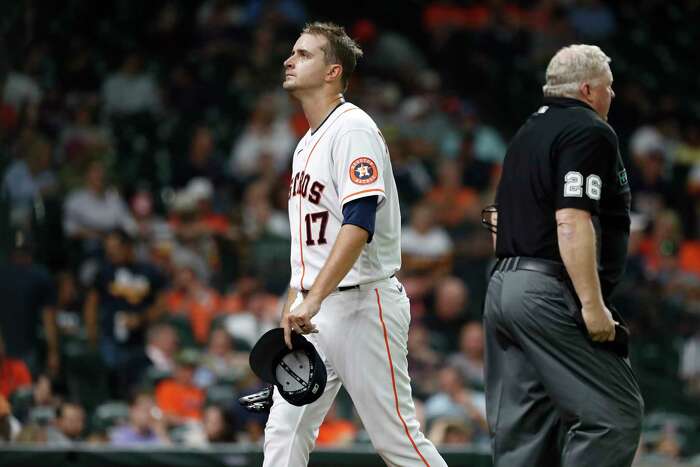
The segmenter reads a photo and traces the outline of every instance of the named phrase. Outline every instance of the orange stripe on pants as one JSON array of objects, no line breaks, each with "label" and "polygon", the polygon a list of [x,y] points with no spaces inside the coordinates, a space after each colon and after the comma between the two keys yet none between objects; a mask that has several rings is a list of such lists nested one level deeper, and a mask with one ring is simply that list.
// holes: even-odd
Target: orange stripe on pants
[{"label": "orange stripe on pants", "polygon": [[394,370],[390,349],[387,330],[383,319],[383,315],[380,297],[377,288],[374,289],[376,295],[379,313],[379,317],[382,327],[389,364],[391,374],[392,386],[395,402],[396,412],[405,430],[407,436],[411,444],[418,455],[427,467],[431,467],[419,450],[409,431],[408,427],[400,412],[399,403],[395,379]]}]

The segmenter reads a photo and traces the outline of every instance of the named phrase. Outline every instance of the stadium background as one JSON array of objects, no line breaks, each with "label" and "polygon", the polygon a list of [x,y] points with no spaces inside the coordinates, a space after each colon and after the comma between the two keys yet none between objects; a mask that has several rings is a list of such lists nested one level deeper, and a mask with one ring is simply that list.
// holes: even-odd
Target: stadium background
[{"label": "stadium background", "polygon": [[[697,74],[692,72],[700,6],[697,1],[604,2],[595,0],[348,2],[303,2],[298,0],[65,2],[3,2],[0,24],[0,149],[1,199],[0,325],[5,344],[0,356],[0,459],[2,465],[119,463],[172,465],[215,461],[234,466],[257,462],[264,418],[241,412],[234,398],[260,387],[247,368],[247,352],[260,334],[276,324],[287,277],[289,241],[286,208],[291,150],[306,129],[303,115],[280,89],[281,64],[305,21],[320,19],[342,23],[365,50],[346,97],[373,115],[388,139],[402,203],[404,266],[400,274],[413,303],[408,360],[425,431],[448,456],[449,465],[488,465],[488,443],[484,428],[480,312],[491,254],[488,235],[480,226],[480,208],[491,202],[507,143],[517,126],[538,106],[546,63],[559,47],[576,42],[597,43],[612,59],[615,95],[609,121],[618,132],[633,191],[634,212],[628,271],[615,301],[633,329],[632,360],[648,406],[638,465],[670,465],[674,462],[700,462],[700,334],[697,329],[700,303],[700,97]],[[315,465],[367,465],[368,441],[346,395],[341,397],[323,427]],[[58,358],[50,346],[54,320],[59,337]],[[114,296],[127,301],[131,316],[115,308]],[[137,454],[126,454],[125,443],[148,445]],[[111,341],[93,339],[92,328],[113,336]],[[94,310],[99,321],[89,327],[86,310]],[[123,263],[126,250],[133,250],[134,263]],[[114,234],[115,227],[127,232],[134,242]],[[148,435],[135,435],[138,423]]]}]

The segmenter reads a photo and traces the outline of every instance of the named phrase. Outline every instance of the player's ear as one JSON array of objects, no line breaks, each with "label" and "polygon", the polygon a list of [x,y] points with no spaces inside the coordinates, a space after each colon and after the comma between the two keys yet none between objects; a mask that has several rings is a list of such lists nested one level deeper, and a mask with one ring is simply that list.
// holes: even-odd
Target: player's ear
[{"label": "player's ear", "polygon": [[343,70],[342,65],[338,64],[330,64],[327,71],[326,78],[327,81],[341,80]]}]

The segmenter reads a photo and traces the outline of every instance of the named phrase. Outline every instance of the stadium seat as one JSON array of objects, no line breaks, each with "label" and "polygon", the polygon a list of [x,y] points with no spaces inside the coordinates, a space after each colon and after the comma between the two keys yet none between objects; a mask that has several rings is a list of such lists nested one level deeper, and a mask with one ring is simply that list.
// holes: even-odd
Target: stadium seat
[{"label": "stadium seat", "polygon": [[99,431],[106,431],[113,427],[124,423],[128,420],[129,414],[129,405],[122,401],[110,401],[100,404],[94,411],[92,418],[92,427]]},{"label": "stadium seat", "polygon": [[215,384],[208,388],[206,394],[206,403],[220,406],[227,407],[234,403],[237,400],[238,394],[234,387],[228,384]]}]

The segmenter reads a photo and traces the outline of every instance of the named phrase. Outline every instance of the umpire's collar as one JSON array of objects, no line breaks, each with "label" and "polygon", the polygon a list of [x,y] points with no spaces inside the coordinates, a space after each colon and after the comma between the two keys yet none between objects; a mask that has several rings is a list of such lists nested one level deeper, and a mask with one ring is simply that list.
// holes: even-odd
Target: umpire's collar
[{"label": "umpire's collar", "polygon": [[543,100],[543,105],[555,106],[568,108],[569,107],[582,107],[587,108],[595,112],[595,111],[591,106],[584,102],[578,99],[565,97],[559,97],[545,96]]}]

